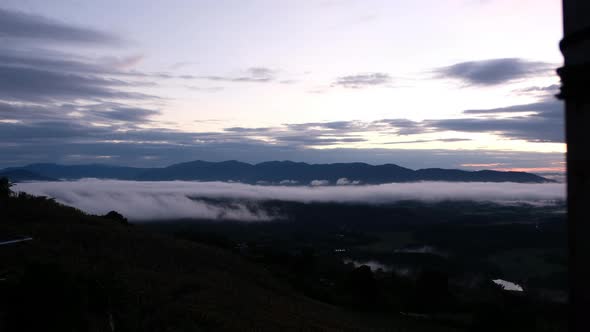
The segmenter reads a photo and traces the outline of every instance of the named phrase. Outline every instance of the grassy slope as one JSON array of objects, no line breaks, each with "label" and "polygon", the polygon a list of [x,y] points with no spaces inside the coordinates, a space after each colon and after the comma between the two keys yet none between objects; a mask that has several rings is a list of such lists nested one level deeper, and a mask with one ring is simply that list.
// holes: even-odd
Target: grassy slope
[{"label": "grassy slope", "polygon": [[297,294],[292,289],[273,278],[266,270],[227,251],[151,233],[99,217],[88,216],[76,210],[39,198],[21,197],[0,203],[0,211],[3,216],[0,226],[0,235],[7,237],[19,235],[33,236],[34,240],[26,243],[0,247],[0,285],[0,330],[67,329],[97,331],[126,331],[248,331],[285,331],[289,330],[332,331],[382,330],[387,331],[442,331],[441,327],[431,328],[423,324],[396,317],[384,318],[364,316],[320,303]]}]

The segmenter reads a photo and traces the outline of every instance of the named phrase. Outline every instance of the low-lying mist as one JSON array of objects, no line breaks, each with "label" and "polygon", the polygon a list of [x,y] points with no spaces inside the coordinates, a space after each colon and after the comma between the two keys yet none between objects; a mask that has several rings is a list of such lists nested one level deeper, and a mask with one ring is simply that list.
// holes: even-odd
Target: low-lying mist
[{"label": "low-lying mist", "polygon": [[[92,214],[104,214],[114,209],[131,220],[138,221],[184,218],[214,219],[252,221],[264,221],[281,218],[255,206],[257,201],[278,200],[302,202],[328,202],[382,204],[393,203],[403,200],[416,200],[432,202],[447,200],[461,200],[507,204],[551,204],[565,199],[565,185],[558,183],[532,184],[510,183],[477,183],[435,182],[397,183],[377,185],[315,186],[266,186],[219,182],[166,181],[158,182],[143,182],[112,180],[85,179],[77,181],[43,182],[20,183],[15,186],[15,190],[35,195],[51,197],[62,203],[70,205]],[[197,198],[232,199],[229,203],[221,205]]]}]

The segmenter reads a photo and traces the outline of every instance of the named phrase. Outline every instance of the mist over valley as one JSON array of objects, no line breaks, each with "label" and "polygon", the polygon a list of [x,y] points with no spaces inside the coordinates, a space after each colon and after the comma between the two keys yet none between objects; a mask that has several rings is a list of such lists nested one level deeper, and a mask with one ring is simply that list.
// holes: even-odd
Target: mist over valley
[{"label": "mist over valley", "polygon": [[[225,182],[168,181],[133,181],[84,179],[76,181],[65,181],[23,182],[16,185],[15,190],[35,195],[51,197],[62,203],[75,207],[92,214],[104,214],[111,210],[116,210],[133,221],[182,218],[207,219],[221,219],[251,221],[264,221],[285,218],[281,211],[266,211],[260,203],[268,201],[280,201],[306,203],[333,203],[379,205],[394,204],[401,201],[436,202],[449,201],[459,201],[486,202],[504,205],[526,204],[531,205],[563,205],[565,194],[565,185],[557,183],[528,184],[524,183],[462,182],[431,182],[394,183],[377,185],[357,185],[350,183],[330,186],[313,184],[308,186],[280,185],[255,185]],[[210,199],[225,200],[228,204],[213,204]]]}]

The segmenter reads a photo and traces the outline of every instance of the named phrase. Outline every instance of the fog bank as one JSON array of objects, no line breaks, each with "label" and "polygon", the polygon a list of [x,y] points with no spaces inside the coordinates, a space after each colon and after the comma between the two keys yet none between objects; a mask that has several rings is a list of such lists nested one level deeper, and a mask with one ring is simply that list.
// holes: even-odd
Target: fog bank
[{"label": "fog bank", "polygon": [[[433,202],[445,200],[464,200],[484,202],[488,201],[503,204],[548,204],[565,199],[565,185],[558,183],[532,184],[510,183],[476,183],[438,182],[398,183],[376,185],[344,186],[266,186],[219,182],[168,181],[150,182],[143,182],[112,180],[85,179],[77,181],[19,183],[13,189],[35,195],[49,196],[65,204],[70,205],[92,214],[104,214],[114,209],[132,220],[146,220],[180,218],[196,218],[262,221],[277,218],[256,207],[256,202],[266,200],[280,200],[302,202],[333,202],[379,204],[391,203],[402,200],[417,200]],[[190,198],[227,198],[248,200],[248,204],[233,202],[229,204],[220,205],[201,200],[195,200]]]}]

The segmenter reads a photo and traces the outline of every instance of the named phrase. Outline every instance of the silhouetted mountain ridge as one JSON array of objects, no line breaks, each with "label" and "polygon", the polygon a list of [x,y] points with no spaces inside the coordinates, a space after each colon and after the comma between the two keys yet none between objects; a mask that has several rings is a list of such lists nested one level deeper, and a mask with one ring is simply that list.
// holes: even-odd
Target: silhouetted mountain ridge
[{"label": "silhouetted mountain ridge", "polygon": [[40,175],[34,172],[24,169],[14,169],[10,170],[4,170],[0,171],[0,178],[4,177],[8,179],[13,182],[36,181],[56,181],[56,179],[45,176]]},{"label": "silhouetted mountain ridge", "polygon": [[38,163],[20,167],[6,168],[0,172],[11,172],[17,170],[24,170],[43,176],[56,179],[74,179],[89,178],[112,179],[133,180],[140,173],[149,169],[144,168],[139,168],[101,164],[68,165],[64,165],[48,163]]},{"label": "silhouetted mountain ridge", "polygon": [[73,179],[90,178],[151,181],[184,180],[211,181],[231,181],[247,183],[286,184],[301,184],[306,185],[315,180],[324,180],[335,185],[339,179],[345,179],[363,184],[377,184],[397,182],[434,181],[467,182],[506,182],[529,183],[544,183],[553,181],[534,174],[523,172],[509,172],[488,170],[470,171],[455,169],[433,168],[414,170],[393,164],[373,165],[359,162],[351,163],[311,164],[302,162],[284,161],[271,161],[253,164],[232,160],[220,162],[196,161],[180,163],[161,168],[142,168],[97,164],[79,165],[33,164],[22,167],[4,169],[0,172],[26,171],[36,174],[40,177],[62,179]]}]

